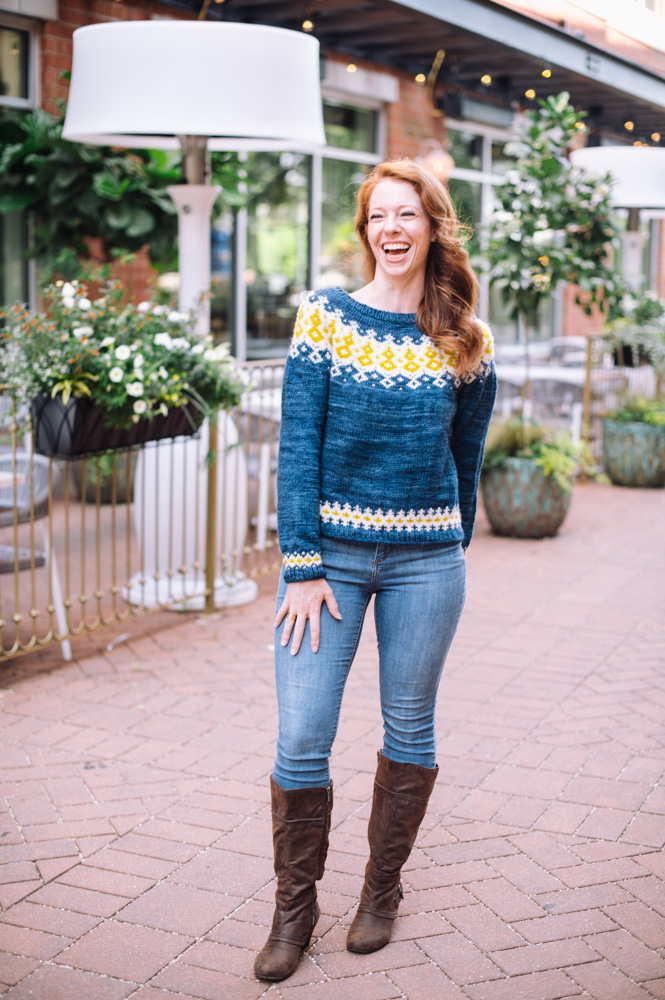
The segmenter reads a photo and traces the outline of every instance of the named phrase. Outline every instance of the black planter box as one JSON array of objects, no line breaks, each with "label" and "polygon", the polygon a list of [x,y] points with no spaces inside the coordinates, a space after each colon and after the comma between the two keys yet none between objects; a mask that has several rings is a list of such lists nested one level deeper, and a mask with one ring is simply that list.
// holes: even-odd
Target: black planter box
[{"label": "black planter box", "polygon": [[73,458],[105,451],[130,448],[148,442],[195,434],[203,422],[204,414],[192,406],[170,408],[166,416],[159,415],[150,420],[143,418],[128,428],[107,427],[99,407],[86,398],[71,398],[65,407],[59,395],[54,399],[47,397],[37,397],[32,404],[32,417],[34,450],[40,454],[62,458]]}]

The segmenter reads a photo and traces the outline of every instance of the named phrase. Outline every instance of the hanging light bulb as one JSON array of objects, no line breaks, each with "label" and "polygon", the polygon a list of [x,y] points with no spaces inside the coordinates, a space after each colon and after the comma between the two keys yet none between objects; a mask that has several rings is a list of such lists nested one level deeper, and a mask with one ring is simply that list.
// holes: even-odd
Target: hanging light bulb
[{"label": "hanging light bulb", "polygon": [[585,127],[585,123],[582,121],[579,121],[575,122],[575,128],[579,130],[583,130]]},{"label": "hanging light bulb", "polygon": [[455,166],[453,158],[437,139],[430,138],[423,140],[418,155],[413,159],[431,173],[445,185],[448,181]]},{"label": "hanging light bulb", "polygon": [[552,70],[548,67],[545,67],[541,72],[541,76],[547,79],[551,78],[552,74]]},{"label": "hanging light bulb", "polygon": [[481,77],[480,82],[485,86],[489,86],[492,82],[492,78],[490,74],[485,74]]},{"label": "hanging light bulb", "polygon": [[634,129],[634,122],[630,121],[627,121],[624,123],[624,127],[627,131],[632,132]]},{"label": "hanging light bulb", "polygon": [[530,88],[525,91],[525,97],[529,100],[534,100],[536,96],[536,92],[534,89]]},{"label": "hanging light bulb", "polygon": [[423,73],[418,73],[415,77],[415,82],[422,85],[426,83],[427,78],[425,74]]},{"label": "hanging light bulb", "polygon": [[[302,22],[302,28],[304,32],[310,33],[314,30],[314,25],[313,21],[307,18]],[[217,0],[218,3],[221,0]]]},{"label": "hanging light bulb", "polygon": [[347,64],[346,71],[350,73],[355,73],[357,70],[357,66],[355,63],[351,62]]},{"label": "hanging light bulb", "polygon": [[655,132],[651,134],[651,139],[656,143],[660,142],[661,136],[660,132]]}]

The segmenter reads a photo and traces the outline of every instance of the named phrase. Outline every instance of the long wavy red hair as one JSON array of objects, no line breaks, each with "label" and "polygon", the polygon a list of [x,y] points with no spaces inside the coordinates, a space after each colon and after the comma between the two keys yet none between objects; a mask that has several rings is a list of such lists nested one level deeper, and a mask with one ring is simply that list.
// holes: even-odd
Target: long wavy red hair
[{"label": "long wavy red hair", "polygon": [[377,184],[385,178],[408,182],[415,188],[431,224],[433,238],[427,260],[424,293],[417,311],[417,325],[438,347],[457,356],[457,375],[462,376],[477,368],[483,347],[483,332],[474,314],[478,295],[478,282],[461,239],[463,228],[458,221],[449,193],[445,187],[433,174],[409,159],[385,162],[374,167],[358,191],[355,227],[363,248],[365,269],[368,280],[373,280],[376,264],[367,233],[370,198]]}]

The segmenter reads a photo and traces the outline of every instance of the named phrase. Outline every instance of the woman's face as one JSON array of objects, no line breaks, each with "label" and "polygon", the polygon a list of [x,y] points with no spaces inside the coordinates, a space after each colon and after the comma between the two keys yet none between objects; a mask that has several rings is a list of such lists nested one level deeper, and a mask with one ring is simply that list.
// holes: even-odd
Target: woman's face
[{"label": "woman's face", "polygon": [[399,280],[424,275],[427,258],[432,238],[432,229],[430,221],[422,206],[421,199],[414,186],[407,182],[386,177],[378,183],[371,194],[368,213],[367,232],[370,246],[376,262],[377,274]]}]

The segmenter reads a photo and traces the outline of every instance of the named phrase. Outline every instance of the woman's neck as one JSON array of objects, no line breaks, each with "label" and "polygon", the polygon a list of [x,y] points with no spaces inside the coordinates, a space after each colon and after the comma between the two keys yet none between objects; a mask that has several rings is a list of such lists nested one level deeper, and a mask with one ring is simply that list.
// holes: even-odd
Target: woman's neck
[{"label": "woman's neck", "polygon": [[352,293],[352,297],[363,304],[377,309],[395,313],[415,313],[420,305],[424,292],[424,282],[422,278],[405,283],[395,283],[387,281],[380,275],[376,275],[374,279],[366,285]]}]

